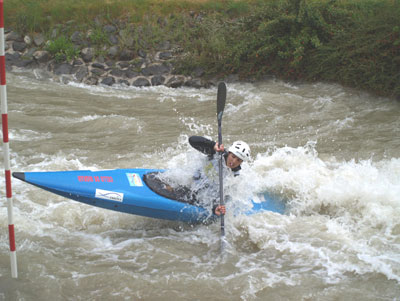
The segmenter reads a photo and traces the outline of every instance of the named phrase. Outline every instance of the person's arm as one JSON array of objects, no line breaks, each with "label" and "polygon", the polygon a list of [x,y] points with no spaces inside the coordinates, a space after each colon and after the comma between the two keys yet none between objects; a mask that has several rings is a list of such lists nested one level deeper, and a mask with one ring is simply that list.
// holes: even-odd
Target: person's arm
[{"label": "person's arm", "polygon": [[217,143],[206,138],[199,136],[192,136],[189,138],[189,142],[192,147],[206,155],[213,155],[217,152],[214,149],[214,147],[216,144]]}]

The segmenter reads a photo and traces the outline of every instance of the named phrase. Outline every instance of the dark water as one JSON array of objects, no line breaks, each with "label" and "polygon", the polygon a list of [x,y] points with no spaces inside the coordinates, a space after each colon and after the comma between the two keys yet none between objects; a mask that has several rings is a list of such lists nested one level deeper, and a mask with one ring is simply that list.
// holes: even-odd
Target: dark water
[{"label": "dark water", "polygon": [[[238,199],[259,192],[270,191],[286,199],[290,208],[287,216],[267,212],[251,216],[233,216],[229,211],[225,219],[228,245],[224,257],[219,252],[220,231],[218,223],[206,226],[192,226],[117,213],[85,205],[53,195],[13,179],[13,192],[19,279],[11,279],[8,249],[7,214],[4,193],[0,214],[0,300],[400,300],[400,158],[399,121],[400,103],[386,98],[379,98],[335,85],[321,84],[290,84],[273,80],[255,84],[228,84],[228,98],[223,120],[223,136],[226,146],[238,139],[247,141],[252,149],[252,162],[243,165],[242,175],[225,185]],[[191,135],[203,135],[217,139],[216,104],[216,88],[197,90],[193,89],[94,87],[53,83],[23,73],[7,75],[12,171],[64,170],[126,168],[168,168],[182,171],[192,168],[202,160],[201,155],[189,147],[186,139]]]}]

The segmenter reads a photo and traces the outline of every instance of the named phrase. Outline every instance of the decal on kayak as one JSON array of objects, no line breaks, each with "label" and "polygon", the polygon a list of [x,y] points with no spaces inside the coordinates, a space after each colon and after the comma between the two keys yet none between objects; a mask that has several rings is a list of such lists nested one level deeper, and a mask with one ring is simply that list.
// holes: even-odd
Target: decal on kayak
[{"label": "decal on kayak", "polygon": [[110,176],[78,176],[78,181],[81,182],[108,182],[112,183],[113,182],[113,178]]},{"label": "decal on kayak", "polygon": [[139,174],[135,173],[126,173],[126,175],[128,179],[130,186],[143,186],[143,183]]},{"label": "decal on kayak", "polygon": [[96,189],[96,192],[95,197],[98,198],[115,201],[120,202],[122,202],[124,194],[122,193],[121,193],[110,191],[100,189]]}]

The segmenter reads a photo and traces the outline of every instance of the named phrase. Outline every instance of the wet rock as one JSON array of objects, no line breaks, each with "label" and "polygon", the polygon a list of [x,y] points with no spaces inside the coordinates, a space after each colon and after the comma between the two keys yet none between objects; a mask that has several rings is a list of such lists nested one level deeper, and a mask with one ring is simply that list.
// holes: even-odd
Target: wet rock
[{"label": "wet rock", "polygon": [[118,82],[118,84],[120,84],[128,86],[130,85],[128,81],[123,79],[119,79]]},{"label": "wet rock", "polygon": [[75,74],[75,77],[78,82],[82,82],[86,76],[87,77],[89,75],[89,71],[88,67],[84,66],[80,66],[82,67],[79,67]]},{"label": "wet rock", "polygon": [[84,82],[85,84],[90,85],[97,85],[98,83],[98,78],[94,76],[91,76],[87,78]]},{"label": "wet rock", "polygon": [[71,74],[72,68],[71,64],[63,63],[62,64],[56,65],[54,69],[54,73],[57,75],[67,74]]},{"label": "wet rock", "polygon": [[151,82],[152,86],[154,86],[163,85],[165,82],[165,77],[161,75],[156,75],[151,78]]},{"label": "wet rock", "polygon": [[132,86],[139,87],[141,87],[150,86],[151,84],[147,78],[143,77],[139,77],[139,78],[135,80],[132,84]]},{"label": "wet rock", "polygon": [[109,86],[112,86],[116,82],[114,77],[110,76],[109,76],[105,78],[101,81],[101,85],[102,84]]},{"label": "wet rock", "polygon": [[167,87],[176,88],[181,87],[183,86],[185,82],[185,78],[182,76],[173,76],[171,79],[170,78],[166,84]]}]

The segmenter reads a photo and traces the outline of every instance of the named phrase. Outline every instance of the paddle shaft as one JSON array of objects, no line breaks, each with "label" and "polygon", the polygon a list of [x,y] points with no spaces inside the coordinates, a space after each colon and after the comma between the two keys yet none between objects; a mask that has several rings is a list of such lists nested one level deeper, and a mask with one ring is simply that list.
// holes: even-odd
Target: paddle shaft
[{"label": "paddle shaft", "polygon": [[[220,82],[218,86],[217,99],[217,109],[218,131],[218,141],[219,147],[222,143],[222,117],[225,105],[226,97],[226,86],[224,82]],[[220,197],[220,206],[224,206],[223,183],[223,167],[222,163],[223,157],[223,153],[221,151],[219,161],[219,175]],[[225,215],[221,214],[221,231],[222,243],[225,235],[225,229],[224,216]],[[223,242],[222,245],[223,248]]]}]

